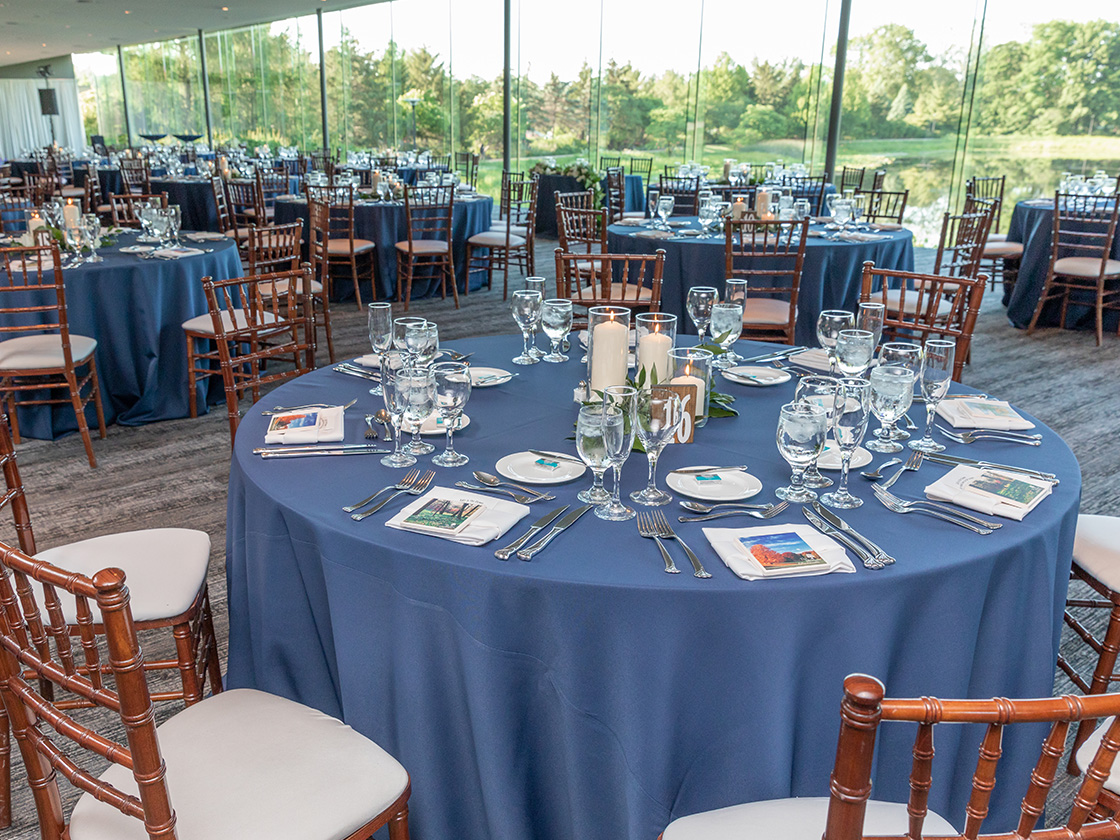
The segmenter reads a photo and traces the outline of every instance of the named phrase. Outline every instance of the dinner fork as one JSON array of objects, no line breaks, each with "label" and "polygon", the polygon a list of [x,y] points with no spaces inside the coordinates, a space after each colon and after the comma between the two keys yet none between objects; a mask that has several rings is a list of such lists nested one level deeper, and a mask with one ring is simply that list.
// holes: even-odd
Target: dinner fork
[{"label": "dinner fork", "polygon": [[639,512],[636,521],[639,534],[643,537],[654,539],[661,553],[665,566],[665,573],[678,574],[680,570],[676,566],[671,556],[660,539],[660,532],[655,526],[649,513]]},{"label": "dinner fork", "polygon": [[674,539],[680,544],[694,568],[694,576],[702,579],[711,578],[711,574],[705,570],[699,559],[684,541],[674,532],[662,511],[657,510],[651,512],[651,517],[660,537]]},{"label": "dinner fork", "polygon": [[531,496],[500,488],[472,484],[465,481],[457,481],[454,486],[474,491],[496,493],[507,495],[517,502],[523,504],[529,504],[535,502],[549,500],[554,500],[556,497],[550,494],[544,494]]},{"label": "dinner fork", "polygon": [[420,469],[416,469],[409,472],[395,485],[391,485],[380,489],[370,496],[358,503],[343,507],[344,512],[351,512],[364,507],[372,502],[376,497],[382,493],[394,490],[405,490],[413,484],[418,478],[420,473]]},{"label": "dinner fork", "polygon": [[360,521],[375,513],[385,506],[389,501],[403,493],[407,493],[411,495],[418,496],[425,492],[435,476],[435,471],[428,471],[421,478],[406,489],[397,491],[383,501],[379,502],[369,509],[360,513],[352,513],[350,517],[356,521]]},{"label": "dinner fork", "polygon": [[784,511],[789,507],[789,502],[783,501],[764,510],[752,510],[746,509],[740,510],[720,511],[694,517],[678,516],[678,522],[690,522],[707,521],[733,515],[747,515],[758,519],[765,520],[775,517]]},{"label": "dinner fork", "polygon": [[917,507],[929,507],[969,521],[981,526],[995,530],[1003,527],[1002,523],[989,521],[963,511],[947,504],[926,499],[912,500],[906,500],[882,488],[877,488],[882,497],[901,506],[910,508]]},{"label": "dinner fork", "polygon": [[922,463],[924,455],[921,451],[913,451],[900,469],[889,479],[881,485],[875,485],[884,490],[889,489],[899,478],[904,472],[909,470],[914,471],[918,470]]},{"label": "dinner fork", "polygon": [[902,514],[921,513],[965,528],[984,535],[993,533],[991,529],[978,526],[952,515],[946,514],[932,508],[916,507],[910,507],[903,503],[890,500],[891,493],[884,495],[882,490],[876,485],[872,485],[876,497],[888,510]]},{"label": "dinner fork", "polygon": [[978,429],[959,432],[951,430],[939,424],[935,424],[936,428],[946,437],[956,442],[964,444],[970,444],[980,440],[992,440],[1016,443],[1033,446],[1039,446],[1041,442],[1041,434],[1019,434],[1011,431]]}]

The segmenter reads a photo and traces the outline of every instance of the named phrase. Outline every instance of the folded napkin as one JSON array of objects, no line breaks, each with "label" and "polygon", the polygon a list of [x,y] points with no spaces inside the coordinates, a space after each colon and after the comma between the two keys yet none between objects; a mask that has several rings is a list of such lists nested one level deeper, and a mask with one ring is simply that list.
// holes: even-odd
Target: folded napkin
[{"label": "folded napkin", "polygon": [[789,356],[788,359],[791,363],[805,367],[826,372],[829,371],[830,367],[827,351],[821,348],[814,348]]},{"label": "folded napkin", "polygon": [[1023,474],[1003,472],[988,468],[959,465],[925,489],[926,496],[934,500],[947,502],[979,512],[1020,521],[1052,492],[1052,484]]},{"label": "folded napkin", "polygon": [[903,225],[895,223],[871,223],[867,226],[872,230],[879,231],[900,231],[904,229]]},{"label": "folded napkin", "polygon": [[1006,401],[976,398],[942,400],[938,405],[936,413],[956,428],[982,429],[1008,431],[1013,430],[1026,430],[1035,428],[1035,424],[1020,416]]},{"label": "folded napkin", "polygon": [[614,224],[626,226],[644,226],[647,220],[635,218],[625,218],[614,223]]},{"label": "folded napkin", "polygon": [[300,411],[287,412],[272,416],[265,438],[265,444],[304,445],[318,443],[337,442],[343,440],[344,410],[343,406],[333,406],[325,409],[312,409]]},{"label": "folded napkin", "polygon": [[885,240],[891,238],[886,236],[875,234],[849,231],[847,232],[841,232],[837,234],[837,238],[844,241],[855,242],[872,242]]},{"label": "folded napkin", "polygon": [[697,237],[701,235],[702,231],[695,229],[686,229],[678,231],[677,235],[683,237]]},{"label": "folded napkin", "polygon": [[206,252],[195,248],[180,247],[178,248],[172,247],[168,248],[158,249],[152,252],[152,255],[164,259],[179,259],[185,257],[202,255]]},{"label": "folded napkin", "polygon": [[[702,528],[704,533],[712,547],[731,571],[740,578],[747,580],[756,580],[781,577],[815,576],[834,572],[843,573],[855,573],[855,568],[844,548],[839,543],[808,525],[796,524],[784,524],[749,528]],[[827,564],[807,570],[803,569],[779,572],[764,572],[763,567],[748,550],[748,546],[756,542],[766,544],[769,549],[780,550],[782,543],[765,537],[778,534],[794,534]]]},{"label": "folded napkin", "polygon": [[675,235],[672,231],[656,230],[641,230],[630,235],[637,237],[656,239],[666,239],[671,238]]},{"label": "folded napkin", "polygon": [[[529,506],[472,493],[461,489],[437,486],[432,488],[424,495],[407,505],[398,513],[386,522],[387,527],[430,535],[467,545],[479,546],[501,537],[530,512]],[[452,501],[469,501],[482,505],[484,509],[459,532],[452,534],[439,534],[427,529],[420,529],[403,521],[434,499],[446,499]]]},{"label": "folded napkin", "polygon": [[368,354],[355,359],[354,363],[363,367],[375,369],[380,369],[380,358],[379,354]]},{"label": "folded napkin", "polygon": [[224,234],[216,232],[200,231],[202,232],[194,232],[185,234],[185,238],[195,242],[216,241],[222,241],[228,238]]},{"label": "folded napkin", "polygon": [[829,216],[811,216],[810,220],[812,224],[829,224],[834,221],[833,217]]}]

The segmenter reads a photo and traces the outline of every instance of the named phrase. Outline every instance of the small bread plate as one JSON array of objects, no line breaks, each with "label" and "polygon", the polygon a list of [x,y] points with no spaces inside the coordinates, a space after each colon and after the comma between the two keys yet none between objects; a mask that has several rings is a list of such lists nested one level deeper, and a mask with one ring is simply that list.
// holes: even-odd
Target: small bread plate
[{"label": "small bread plate", "polygon": [[696,475],[671,472],[666,476],[666,484],[672,490],[683,495],[706,501],[737,501],[753,497],[763,489],[762,483],[754,476],[746,472],[736,471],[723,471]]},{"label": "small bread plate", "polygon": [[510,381],[514,375],[510,372],[502,369],[489,367],[471,367],[470,370],[472,388],[481,388],[497,386]]},{"label": "small bread plate", "polygon": [[[446,434],[447,428],[441,416],[437,413],[433,413],[426,418],[421,425],[419,431],[419,435],[441,435]],[[461,414],[455,427],[455,431],[459,431],[470,425],[471,419],[465,414]],[[415,424],[405,420],[402,424],[402,432],[412,434],[415,430]]]},{"label": "small bread plate", "polygon": [[[829,440],[817,462],[819,469],[838,470],[843,466],[839,447],[834,441]],[[872,453],[860,446],[853,452],[850,469],[862,468],[873,461]]]},{"label": "small bread plate", "polygon": [[529,484],[560,484],[579,478],[587,470],[584,465],[565,458],[558,458],[551,460],[544,456],[522,451],[505,456],[496,462],[495,468],[499,474],[514,481]]},{"label": "small bread plate", "polygon": [[120,253],[135,254],[147,253],[154,250],[154,246],[144,245],[132,245],[119,248]]},{"label": "small bread plate", "polygon": [[761,366],[737,366],[722,371],[723,376],[733,382],[744,385],[760,387],[782,384],[791,380],[791,374],[787,371]]}]

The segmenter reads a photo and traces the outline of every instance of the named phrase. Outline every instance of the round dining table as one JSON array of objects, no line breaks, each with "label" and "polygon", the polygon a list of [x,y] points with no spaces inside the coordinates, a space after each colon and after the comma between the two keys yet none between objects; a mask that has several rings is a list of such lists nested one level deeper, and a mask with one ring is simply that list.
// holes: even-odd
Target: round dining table
[{"label": "round dining table", "polygon": [[[493,554],[558,505],[577,506],[576,493],[590,484],[590,472],[570,482],[538,487],[555,493],[497,540],[476,548],[385,526],[403,500],[358,523],[342,510],[405,474],[382,465],[380,455],[263,459],[252,452],[264,443],[268,406],[357,401],[344,420],[346,442],[363,443],[363,415],[382,407],[366,380],[323,369],[286,383],[244,414],[232,453],[228,500],[227,565],[230,629],[227,686],[262,688],[338,716],[397,756],[412,776],[411,821],[415,835],[435,840],[463,837],[652,840],[675,817],[741,802],[787,796],[827,796],[845,675],[862,671],[884,680],[889,696],[990,697],[1049,696],[1052,685],[1080,491],[1079,465],[1060,437],[1038,424],[1044,442],[1037,448],[995,443],[953,446],[951,452],[1055,472],[1061,481],[1028,517],[984,536],[929,517],[895,515],[876,503],[865,480],[853,475],[852,490],[866,502],[842,516],[898,559],[877,572],[856,565],[855,573],[750,581],[734,576],[709,546],[702,527],[742,528],[764,524],[739,516],[703,524],[677,523],[678,504],[662,509],[713,577],[699,580],[671,542],[683,574],[668,575],[654,543],[640,538],[634,522],[608,522],[588,513],[528,562]],[[519,367],[508,362],[520,349],[520,337],[503,336],[456,343],[473,363],[516,372],[506,384],[473,389],[455,445],[471,462],[460,468],[432,468],[426,456],[415,466],[436,471],[434,486],[450,488],[512,453],[532,449],[575,455],[573,386],[587,374],[574,339],[568,363]],[[769,501],[790,476],[773,438],[779,407],[793,398],[793,383],[754,388],[720,379],[715,387],[734,396],[738,417],[709,420],[690,443],[668,446],[659,473],[688,465],[745,465],[763,486],[754,501]],[[961,828],[980,733],[953,728],[939,734],[931,807]],[[1001,775],[1016,782],[995,788],[988,827],[1013,827],[1024,782],[1045,732],[1032,727],[1006,734]],[[912,733],[883,731],[877,750],[875,797],[905,802]],[[902,497],[915,498],[947,469],[928,462],[893,485]],[[646,460],[635,452],[622,470],[623,495],[645,484]],[[793,506],[767,524],[805,524],[799,507]],[[773,350],[773,345],[739,342],[740,355]]]},{"label": "round dining table", "polygon": [[[555,237],[558,231],[555,201],[555,192],[583,192],[586,188],[574,176],[555,174],[540,174],[538,181],[538,196],[536,218],[536,232]],[[626,174],[624,178],[624,212],[644,211],[646,207],[644,189],[642,176]],[[605,176],[600,182],[600,188],[603,192],[605,205],[609,208],[610,196]]]},{"label": "round dining table", "polygon": [[152,194],[167,193],[168,205],[179,205],[181,212],[181,223],[184,230],[219,232],[219,222],[210,179],[202,176],[181,176],[177,177],[151,177],[150,182]]},{"label": "round dining table", "polygon": [[[856,310],[861,290],[863,262],[870,260],[880,269],[914,271],[913,237],[909,230],[869,232],[857,236],[876,237],[869,241],[829,238],[833,233],[814,223],[810,226],[799,290],[794,341],[804,345],[815,345],[816,324],[820,312],[829,309]],[[645,227],[618,224],[608,227],[608,249],[611,253],[652,254],[661,248],[666,251],[661,297],[661,311],[678,315],[678,331],[695,334],[696,330],[686,315],[689,288],[701,285],[722,287],[726,273],[724,236],[698,237],[699,225],[697,217],[678,217],[671,220],[675,225],[669,238],[655,238],[663,234]]]}]

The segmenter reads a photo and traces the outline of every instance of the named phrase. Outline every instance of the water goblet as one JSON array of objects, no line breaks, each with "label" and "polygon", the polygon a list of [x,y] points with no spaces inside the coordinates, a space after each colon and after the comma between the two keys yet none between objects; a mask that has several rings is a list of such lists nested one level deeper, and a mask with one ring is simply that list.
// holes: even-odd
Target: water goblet
[{"label": "water goblet", "polygon": [[635,401],[635,434],[647,453],[648,463],[648,483],[644,489],[630,493],[631,500],[645,506],[660,506],[670,503],[673,497],[667,492],[656,488],[656,472],[658,459],[663,449],[676,433],[683,419],[683,410],[679,394],[659,387],[639,392]]},{"label": "water goblet", "polygon": [[[541,327],[541,318],[539,312],[536,320],[531,329],[531,340],[529,349],[529,353],[534,359],[541,360],[545,355],[536,345],[536,335]],[[545,290],[546,278],[539,276],[531,276],[525,278],[525,289],[531,291],[535,291],[539,292],[543,302]]]},{"label": "water goblet", "polygon": [[[825,411],[829,431],[834,429],[840,412],[843,408],[839,382],[836,377],[821,375],[807,375],[800,378],[795,391],[794,402],[820,405]],[[803,479],[805,486],[816,489],[832,486],[833,481],[819,472],[818,459],[814,459],[805,472]]]},{"label": "water goblet", "polygon": [[852,328],[854,321],[854,313],[844,310],[826,310],[819,313],[816,331],[819,344],[826,349],[829,359],[829,374],[835,373],[837,361],[836,356],[836,344],[841,331]]},{"label": "water goblet", "polygon": [[405,354],[405,366],[411,366],[414,360],[407,354],[406,335],[410,325],[414,325],[424,323],[426,319],[415,316],[403,316],[393,319],[393,347]]},{"label": "water goblet", "polygon": [[612,467],[614,479],[610,502],[597,508],[595,512],[598,517],[610,521],[625,521],[637,515],[634,510],[621,502],[620,493],[622,467],[632,451],[635,432],[635,410],[638,393],[637,389],[629,386],[611,386],[605,389],[602,410],[605,419],[603,427],[607,460]]},{"label": "water goblet", "polygon": [[617,422],[621,425],[621,415],[605,418],[601,403],[582,406],[578,413],[576,428],[576,448],[581,459],[593,473],[593,483],[591,487],[579,492],[576,498],[587,504],[602,505],[610,501],[611,497],[603,486],[603,476],[609,465],[607,457],[605,441],[605,430]]},{"label": "water goblet", "polygon": [[397,468],[407,467],[416,463],[416,458],[402,450],[401,442],[402,436],[402,426],[408,400],[405,382],[401,376],[405,369],[394,371],[382,370],[382,387],[385,406],[393,430],[394,452],[381,458],[382,465]]},{"label": "water goblet", "polygon": [[430,366],[438,352],[438,326],[432,321],[422,320],[418,323],[406,324],[404,341],[406,351],[411,357],[415,366],[424,367]]},{"label": "water goblet", "polygon": [[658,200],[657,209],[657,213],[661,220],[661,229],[666,230],[671,230],[668,224],[668,220],[672,215],[675,205],[675,197],[671,195],[661,195]]},{"label": "water goblet", "polygon": [[844,230],[852,217],[852,202],[848,199],[837,199],[832,206],[832,213],[834,221],[839,230]]},{"label": "water goblet", "polygon": [[[393,325],[391,304],[387,302],[372,302],[367,305],[367,319],[369,338],[372,350],[378,356],[379,368],[384,375],[386,371],[386,355],[393,345]],[[378,385],[369,391],[373,396],[382,396],[382,387]]]},{"label": "water goblet", "polygon": [[[885,342],[880,349],[879,359],[880,365],[893,365],[905,367],[913,372],[915,383],[919,382],[922,354],[922,348],[920,344],[903,341]],[[891,434],[891,440],[906,440],[910,438],[910,433],[900,428],[896,425]],[[881,427],[877,432],[878,437],[883,438],[883,430]]]},{"label": "water goblet", "polygon": [[725,352],[714,360],[713,366],[720,369],[726,369],[735,365],[739,358],[732,349],[741,336],[743,325],[743,304],[739,302],[719,302],[712,306],[710,325],[713,338]]},{"label": "water goblet", "polygon": [[795,220],[801,221],[811,216],[811,204],[809,200],[804,198],[797,198],[794,202]]},{"label": "water goblet", "polygon": [[837,339],[836,348],[837,367],[843,375],[850,377],[859,377],[869,368],[874,356],[875,345],[873,333],[865,330],[853,329],[840,331]]},{"label": "water goblet", "polygon": [[168,222],[168,235],[171,242],[175,247],[180,247],[181,243],[179,237],[181,225],[181,210],[180,206],[176,204],[171,204],[166,210]]},{"label": "water goblet", "polygon": [[469,365],[463,362],[442,362],[431,367],[435,380],[435,391],[437,408],[446,428],[446,447],[444,451],[432,458],[432,463],[445,467],[460,466],[469,462],[469,457],[455,451],[454,446],[453,435],[471,391],[471,379]]},{"label": "water goblet", "polygon": [[864,330],[874,333],[876,347],[881,340],[885,321],[885,304],[878,302],[859,302],[856,318],[855,327],[860,330]]},{"label": "water goblet", "polygon": [[403,447],[405,452],[414,456],[429,454],[435,450],[435,446],[420,439],[420,430],[422,425],[435,410],[435,380],[430,368],[408,367],[402,370],[404,382],[407,388],[407,404],[405,412],[405,419],[411,428],[411,441]]},{"label": "water goblet", "polygon": [[543,361],[549,363],[561,363],[567,361],[569,357],[561,352],[561,344],[570,332],[573,317],[572,310],[572,303],[570,299],[550,299],[542,302],[541,307],[541,320],[542,330],[551,342],[550,352],[542,357]]},{"label": "water goblet", "polygon": [[657,211],[660,195],[659,190],[651,188],[648,192],[647,198],[648,210],[648,215],[651,220],[651,226],[656,227],[656,221]]},{"label": "water goblet", "polygon": [[103,257],[97,254],[96,249],[100,242],[101,226],[100,219],[96,214],[91,213],[82,215],[82,225],[85,232],[90,250],[90,255],[86,260],[87,263],[98,263],[103,262]]},{"label": "water goblet", "polygon": [[821,495],[821,503],[836,509],[850,509],[859,507],[864,503],[848,491],[848,482],[851,458],[866,432],[872,385],[863,379],[843,378],[840,382],[841,389],[838,397],[841,407],[833,432],[841,452],[841,471],[840,482],[835,491]]},{"label": "water goblet", "polygon": [[809,502],[817,499],[817,493],[804,486],[804,471],[820,454],[824,447],[828,424],[825,410],[819,405],[801,402],[788,404],[781,407],[776,436],[779,453],[791,468],[791,478],[789,486],[776,489],[775,494],[778,498],[797,503]]},{"label": "water goblet", "polygon": [[542,303],[541,292],[528,290],[518,290],[513,293],[511,301],[511,311],[514,319],[522,333],[523,341],[523,350],[520,355],[512,359],[513,364],[524,365],[530,365],[538,363],[538,359],[533,357],[530,351],[532,328],[539,322]]},{"label": "water goblet", "polygon": [[945,446],[934,440],[931,435],[933,420],[938,405],[948,391],[953,369],[956,345],[955,341],[946,339],[933,339],[925,341],[920,377],[922,394],[926,402],[927,419],[924,437],[917,441],[910,440],[909,448],[926,453],[936,453],[944,450]]},{"label": "water goblet", "polygon": [[689,316],[698,332],[698,345],[703,344],[705,334],[712,317],[712,308],[719,299],[719,293],[715,287],[705,286],[695,286],[689,289],[687,300],[687,309]]},{"label": "water goblet", "polygon": [[893,429],[899,418],[909,410],[913,398],[914,372],[904,367],[891,365],[880,365],[871,372],[871,409],[874,415],[883,424],[879,435],[868,443],[868,449],[882,453],[892,453],[902,451],[902,445],[893,439]]},{"label": "water goblet", "polygon": [[[830,217],[834,215],[833,209],[835,202],[843,196],[837,193],[830,193],[825,196],[825,208],[827,213]],[[830,229],[835,229],[835,223],[830,222],[825,226]]]}]

